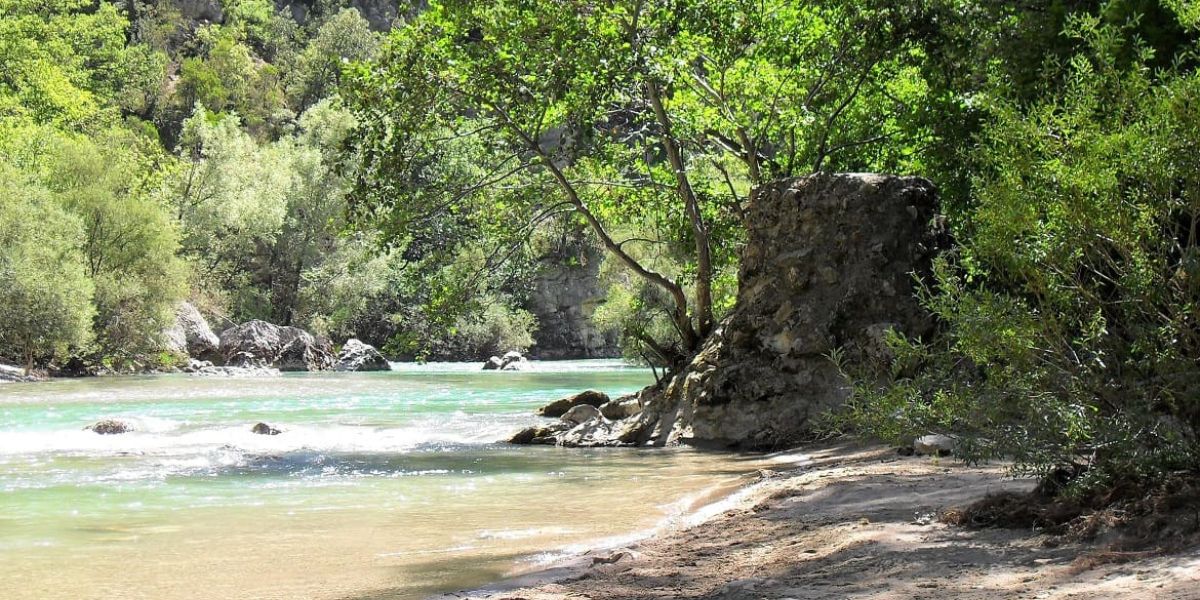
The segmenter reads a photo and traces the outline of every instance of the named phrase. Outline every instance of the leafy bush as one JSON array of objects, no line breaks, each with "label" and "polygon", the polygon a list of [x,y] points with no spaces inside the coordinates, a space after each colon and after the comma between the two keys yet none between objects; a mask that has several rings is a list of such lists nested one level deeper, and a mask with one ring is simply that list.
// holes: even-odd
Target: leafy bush
[{"label": "leafy bush", "polygon": [[91,321],[94,310],[91,301],[93,289],[92,282],[86,275],[83,250],[84,235],[81,221],[58,207],[46,190],[27,181],[14,169],[0,162],[0,316],[0,356],[21,360],[28,369],[36,360],[54,354],[63,355],[69,348],[83,346],[91,339]]},{"label": "leafy bush", "polygon": [[923,290],[923,302],[944,323],[944,334],[932,343],[891,337],[896,360],[887,374],[854,373],[857,390],[848,410],[849,421],[879,436],[902,442],[931,430],[961,435],[966,460],[1012,457],[1019,471],[1044,474],[1064,465],[1088,467],[1083,483],[1101,484],[1117,477],[1154,477],[1174,469],[1200,469],[1200,257],[1200,108],[1196,103],[1200,75],[1155,71],[1144,67],[1154,56],[1148,50],[1127,58],[1133,36],[1124,28],[1084,17],[1074,20],[1069,31],[1083,48],[1067,65],[1064,87],[1049,99],[1028,105],[996,100],[980,151],[985,168],[975,181],[975,205],[958,229],[962,250],[937,262],[935,287]]}]

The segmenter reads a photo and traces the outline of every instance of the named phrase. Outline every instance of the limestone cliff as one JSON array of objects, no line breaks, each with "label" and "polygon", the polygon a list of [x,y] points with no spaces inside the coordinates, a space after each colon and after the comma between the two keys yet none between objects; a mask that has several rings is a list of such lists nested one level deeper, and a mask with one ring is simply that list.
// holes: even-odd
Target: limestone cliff
[{"label": "limestone cliff", "polygon": [[840,351],[848,361],[875,361],[884,358],[883,335],[889,327],[915,336],[929,333],[934,323],[914,297],[913,274],[926,275],[934,253],[946,243],[938,225],[936,189],[926,179],[867,174],[819,174],[775,183],[761,189],[747,212],[748,240],[741,258],[737,304],[693,360],[661,389],[649,388],[638,394],[639,414],[616,421],[598,420],[555,430],[556,441],[565,445],[657,445],[680,443],[725,447],[766,448],[788,445],[805,437],[817,416],[847,399],[848,387],[829,355]]},{"label": "limestone cliff", "polygon": [[535,345],[530,351],[530,356],[539,359],[568,359],[620,357],[619,337],[616,331],[602,329],[593,322],[592,315],[605,298],[599,275],[603,253],[588,243],[580,233],[579,238],[570,241],[541,259],[529,292],[526,307],[538,320],[538,328],[534,335]]}]

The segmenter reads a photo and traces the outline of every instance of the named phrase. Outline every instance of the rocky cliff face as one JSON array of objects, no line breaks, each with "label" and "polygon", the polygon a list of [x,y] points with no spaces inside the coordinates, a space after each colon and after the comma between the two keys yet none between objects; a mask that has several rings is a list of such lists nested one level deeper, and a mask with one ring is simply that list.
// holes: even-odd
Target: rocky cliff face
[{"label": "rocky cliff face", "polygon": [[638,415],[615,421],[599,419],[555,433],[557,442],[566,445],[660,445],[678,443],[725,447],[770,448],[798,442],[810,431],[814,417],[846,400],[849,389],[829,355],[839,351],[847,361],[877,361],[885,358],[884,334],[890,327],[915,336],[930,333],[933,323],[914,297],[913,274],[927,275],[933,254],[946,243],[936,224],[937,195],[931,183],[920,178],[862,174],[820,174],[776,183],[763,188],[748,211],[748,242],[742,254],[737,305],[692,361],[662,389],[648,388],[637,396]]},{"label": "rocky cliff face", "polygon": [[820,175],[780,182],[764,189],[750,212],[749,241],[742,255],[736,308],[685,373],[680,394],[687,417],[677,434],[696,443],[765,447],[788,443],[805,434],[814,417],[846,400],[848,388],[829,355],[837,350],[849,361],[880,361],[887,357],[883,336],[890,327],[909,335],[926,335],[932,328],[932,319],[918,304],[913,291],[913,273],[926,274],[942,239],[934,223],[937,209],[936,191],[927,180],[876,175]]},{"label": "rocky cliff face", "polygon": [[592,315],[605,298],[599,277],[602,252],[582,241],[571,243],[541,260],[538,273],[533,282],[526,308],[537,317],[539,326],[534,335],[535,345],[530,352],[531,358],[546,359],[608,358],[620,356],[618,332],[602,330],[592,322]]},{"label": "rocky cliff face", "polygon": [[[427,8],[428,4],[427,0],[351,0],[346,6],[356,9],[370,25],[373,30],[380,31],[387,31],[391,29],[397,18],[403,15],[410,15]],[[310,13],[318,0],[275,0],[275,5],[280,14],[289,14],[299,24],[306,24]]]}]

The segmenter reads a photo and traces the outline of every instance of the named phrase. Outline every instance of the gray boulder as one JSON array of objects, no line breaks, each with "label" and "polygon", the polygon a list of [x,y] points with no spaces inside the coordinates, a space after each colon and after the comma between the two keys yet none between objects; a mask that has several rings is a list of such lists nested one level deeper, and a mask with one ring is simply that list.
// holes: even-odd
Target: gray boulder
[{"label": "gray boulder", "polygon": [[557,400],[539,409],[536,413],[540,416],[556,418],[564,415],[573,408],[580,405],[589,405],[598,408],[610,402],[609,396],[597,390],[588,390]]},{"label": "gray boulder", "polygon": [[598,408],[587,404],[580,404],[567,411],[560,419],[564,422],[576,425],[582,423],[603,418]]},{"label": "gray boulder", "polygon": [[527,359],[519,352],[515,351],[509,351],[501,357],[491,356],[485,363],[481,369],[486,370],[521,371],[523,367],[527,362]]},{"label": "gray boulder", "polygon": [[83,428],[89,430],[101,435],[112,435],[126,433],[133,430],[132,426],[122,421],[114,419],[105,419]]},{"label": "gray boulder", "polygon": [[337,358],[337,363],[335,367],[336,371],[391,371],[391,366],[389,362],[376,348],[357,339],[351,338],[345,342]]},{"label": "gray boulder", "polygon": [[[578,447],[616,445],[612,440],[613,436],[613,424],[600,418],[598,413],[595,418],[582,421],[576,424],[569,430],[559,436],[557,442],[560,446],[571,447]],[[587,408],[597,410],[591,407],[582,406],[572,410]]]},{"label": "gray boulder", "polygon": [[252,433],[262,435],[269,435],[273,436],[281,433],[280,430],[260,421],[251,428]]},{"label": "gray boulder", "polygon": [[523,429],[512,436],[508,441],[509,443],[527,445],[554,445],[558,443],[558,436],[566,432],[571,428],[568,424],[561,422],[556,422],[545,425],[539,425],[533,426]]},{"label": "gray boulder", "polygon": [[274,362],[275,367],[283,371],[319,371],[331,369],[334,365],[334,358],[330,350],[323,346],[308,333],[298,330],[305,335],[293,339],[280,350]]},{"label": "gray boulder", "polygon": [[218,356],[220,340],[210,327],[207,321],[195,306],[185,301],[177,305],[174,323],[163,332],[164,343],[167,349],[195,358],[208,359]]},{"label": "gray boulder", "polygon": [[953,438],[949,436],[941,434],[931,434],[915,438],[912,448],[917,455],[932,456],[949,456],[953,454],[957,445],[957,441]]},{"label": "gray boulder", "polygon": [[326,340],[319,340],[311,334],[299,328],[279,326],[259,320],[253,320],[223,331],[220,336],[220,352],[227,366],[240,367],[272,367],[287,371],[318,371],[332,368],[334,361],[331,351],[331,344]]},{"label": "gray boulder", "polygon": [[610,401],[600,406],[600,411],[604,418],[612,420],[619,420],[631,417],[641,412],[642,408],[639,399],[635,394]]},{"label": "gray boulder", "polygon": [[27,375],[23,368],[5,364],[0,364],[0,383],[14,383],[39,381],[41,379],[34,375]]}]

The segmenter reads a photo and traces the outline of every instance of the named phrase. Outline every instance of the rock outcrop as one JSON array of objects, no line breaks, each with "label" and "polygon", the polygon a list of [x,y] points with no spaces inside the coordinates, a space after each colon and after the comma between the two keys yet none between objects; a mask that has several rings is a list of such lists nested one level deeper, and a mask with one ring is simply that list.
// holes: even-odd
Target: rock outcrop
[{"label": "rock outcrop", "polygon": [[340,371],[391,371],[391,366],[389,362],[376,348],[357,339],[352,338],[346,341],[338,355],[335,370]]},{"label": "rock outcrop", "polygon": [[322,340],[301,329],[294,327],[279,326],[259,320],[253,320],[223,331],[220,336],[220,353],[227,367],[273,367],[285,371],[318,371],[333,368],[334,360],[328,340]]},{"label": "rock outcrop", "polygon": [[574,407],[582,405],[589,405],[598,408],[610,402],[608,395],[596,390],[588,390],[554,401],[541,408],[537,412],[538,416],[557,418],[562,416]]},{"label": "rock outcrop", "polygon": [[[417,0],[413,2],[399,3],[394,0],[350,0],[340,4],[357,10],[373,30],[382,32],[390,30],[398,18],[405,15],[412,16],[418,11],[427,7],[427,0]],[[311,13],[318,0],[275,0],[275,5],[280,14],[290,14],[293,20],[302,25],[307,24]],[[401,5],[405,9],[402,14]]]},{"label": "rock outcrop", "polygon": [[554,360],[560,359],[611,358],[620,357],[619,331],[598,327],[591,317],[607,297],[599,276],[603,252],[587,243],[584,232],[577,232],[578,240],[566,242],[563,247],[542,258],[530,290],[526,308],[538,319],[538,327],[533,335],[535,343],[533,353],[536,358]]},{"label": "rock outcrop", "polygon": [[180,354],[203,360],[211,360],[219,356],[219,350],[220,340],[210,327],[207,321],[195,306],[185,301],[177,305],[174,323],[162,333],[166,348]]},{"label": "rock outcrop", "polygon": [[5,383],[11,383],[32,382],[41,381],[40,377],[33,375],[28,375],[23,368],[5,364],[0,364],[0,384]]},{"label": "rock outcrop", "polygon": [[957,441],[953,438],[949,436],[941,434],[930,434],[916,438],[913,443],[912,449],[915,454],[923,456],[949,456],[953,455],[957,447]]},{"label": "rock outcrop", "polygon": [[818,415],[846,400],[850,389],[830,355],[838,353],[845,362],[878,361],[888,358],[882,336],[891,327],[913,337],[930,333],[933,322],[914,297],[913,274],[927,275],[933,255],[947,244],[938,224],[936,191],[930,182],[920,178],[862,174],[820,174],[774,183],[758,191],[747,212],[748,238],[741,259],[736,306],[688,364],[660,388],[646,388],[637,397],[641,412],[599,428],[556,436],[563,445],[660,445],[680,443],[722,447],[773,448],[803,440]]}]

